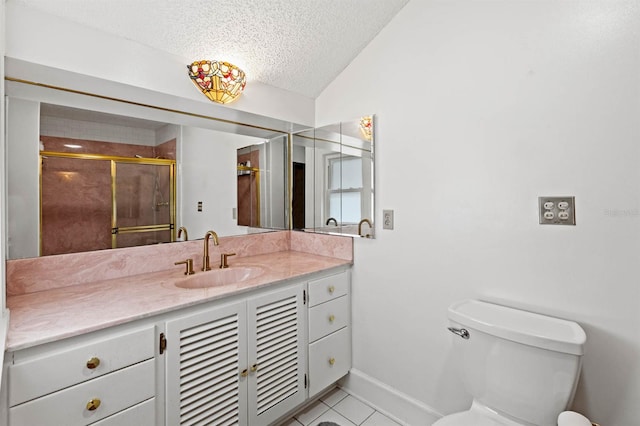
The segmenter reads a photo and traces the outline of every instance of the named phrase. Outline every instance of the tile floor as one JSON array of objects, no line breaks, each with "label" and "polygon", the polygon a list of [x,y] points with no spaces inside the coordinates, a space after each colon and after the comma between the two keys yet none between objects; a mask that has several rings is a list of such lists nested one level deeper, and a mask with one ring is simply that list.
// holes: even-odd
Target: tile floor
[{"label": "tile floor", "polygon": [[291,419],[281,426],[316,426],[323,422],[333,422],[341,426],[400,426],[400,425],[341,389],[337,387],[297,414]]}]

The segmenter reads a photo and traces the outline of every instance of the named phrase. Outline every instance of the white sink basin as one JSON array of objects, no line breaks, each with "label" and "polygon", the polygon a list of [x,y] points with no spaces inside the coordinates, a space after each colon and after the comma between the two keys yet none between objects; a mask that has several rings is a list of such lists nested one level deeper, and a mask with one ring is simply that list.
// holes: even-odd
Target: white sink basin
[{"label": "white sink basin", "polygon": [[198,273],[189,277],[179,281],[175,284],[177,287],[190,289],[203,288],[240,283],[257,277],[263,273],[262,268],[250,266],[246,267],[244,266],[234,267],[233,266],[223,269],[213,269],[209,271]]}]

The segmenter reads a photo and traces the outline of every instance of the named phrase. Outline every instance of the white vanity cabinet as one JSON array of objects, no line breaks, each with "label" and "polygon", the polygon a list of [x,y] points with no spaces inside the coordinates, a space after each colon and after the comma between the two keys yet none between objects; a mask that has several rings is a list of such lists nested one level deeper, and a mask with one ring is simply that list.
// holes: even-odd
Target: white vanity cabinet
[{"label": "white vanity cabinet", "polygon": [[108,328],[7,353],[4,366],[6,375],[0,399],[0,424],[12,426],[88,425],[107,426],[147,426],[189,424],[233,424],[241,426],[259,426],[274,425],[291,415],[297,408],[345,375],[351,366],[350,291],[350,269],[342,268],[313,274],[304,279],[286,281],[211,301],[182,308]]},{"label": "white vanity cabinet", "polygon": [[63,425],[67,426],[95,424],[102,425],[127,425],[156,426],[156,388],[155,327],[150,325],[143,327],[128,327],[88,334],[74,338],[22,350],[10,354],[7,372],[9,426]]},{"label": "white vanity cabinet", "polygon": [[214,304],[166,321],[166,424],[231,424],[263,426],[271,423],[306,400],[306,309],[304,305],[305,283],[299,283],[273,291],[265,291],[240,301],[224,304]]},{"label": "white vanity cabinet", "polygon": [[309,397],[312,397],[348,373],[351,367],[351,328],[350,275],[349,270],[308,282],[309,298],[308,308],[309,324]]}]

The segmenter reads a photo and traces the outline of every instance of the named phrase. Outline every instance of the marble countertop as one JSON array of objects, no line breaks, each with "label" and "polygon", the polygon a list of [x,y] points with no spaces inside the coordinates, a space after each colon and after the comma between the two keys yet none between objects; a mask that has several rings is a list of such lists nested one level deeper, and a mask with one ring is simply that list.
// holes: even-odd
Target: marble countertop
[{"label": "marble countertop", "polygon": [[191,277],[184,277],[184,264],[168,270],[73,286],[8,297],[7,304],[11,312],[6,351],[14,351],[82,334],[93,331],[249,291],[289,279],[298,278],[317,272],[351,264],[348,260],[315,255],[296,251],[283,251],[273,253],[229,259],[230,268],[257,266],[262,270],[262,274],[239,283],[202,288],[185,289],[175,286],[178,281],[205,275],[216,271],[203,272],[198,270]]}]

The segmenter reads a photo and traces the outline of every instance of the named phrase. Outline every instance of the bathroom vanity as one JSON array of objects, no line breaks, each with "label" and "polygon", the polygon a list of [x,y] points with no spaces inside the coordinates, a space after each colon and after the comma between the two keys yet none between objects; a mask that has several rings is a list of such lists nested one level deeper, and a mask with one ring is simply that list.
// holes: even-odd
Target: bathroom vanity
[{"label": "bathroom vanity", "polygon": [[201,277],[196,288],[184,288],[185,282],[217,271],[200,272],[185,278],[182,269],[146,273],[124,278],[59,288],[9,297],[13,320],[5,362],[4,422],[9,425],[160,425],[191,424],[200,421],[211,424],[269,425],[281,420],[347,373],[351,365],[350,292],[350,260],[341,259],[290,250],[235,258],[229,268],[262,268],[262,274],[237,282],[205,287]]}]

